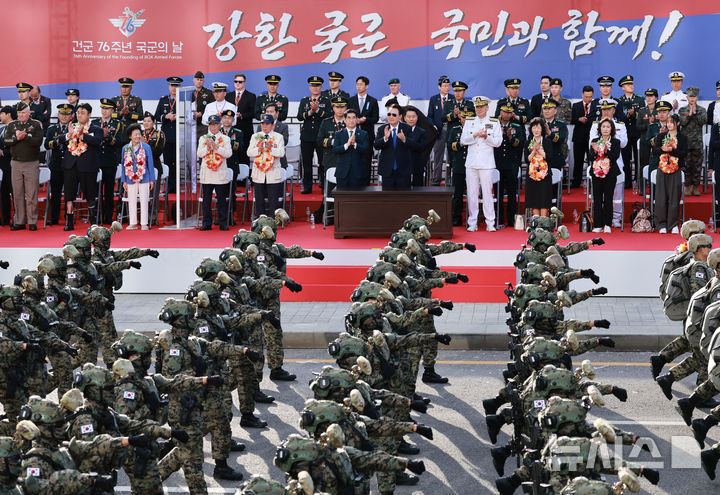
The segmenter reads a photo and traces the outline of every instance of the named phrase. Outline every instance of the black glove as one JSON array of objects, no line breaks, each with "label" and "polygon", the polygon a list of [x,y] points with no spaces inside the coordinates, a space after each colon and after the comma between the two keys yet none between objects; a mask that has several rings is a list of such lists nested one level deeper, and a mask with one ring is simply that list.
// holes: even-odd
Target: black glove
[{"label": "black glove", "polygon": [[148,255],[153,258],[158,258],[160,253],[157,250],[149,249],[147,252]]},{"label": "black glove", "polygon": [[244,355],[253,362],[258,362],[261,358],[261,354],[256,351],[252,349],[248,348],[245,349]]},{"label": "black glove", "polygon": [[78,355],[78,349],[72,346],[68,345],[65,350],[66,353],[73,357],[79,356]]},{"label": "black glove", "polygon": [[450,335],[446,334],[440,334],[436,333],[435,336],[435,340],[445,345],[449,345],[450,344],[452,339]]},{"label": "black glove", "polygon": [[421,460],[411,459],[413,460],[408,460],[408,462],[407,469],[416,474],[422,474],[425,470],[425,466],[423,461]]},{"label": "black glove", "polygon": [[179,429],[172,429],[171,433],[171,437],[183,443],[185,443],[189,441],[189,435],[185,430]]},{"label": "black glove", "polygon": [[88,332],[84,330],[80,329],[78,333],[80,337],[86,343],[92,343],[93,341],[93,336]]},{"label": "black glove", "polygon": [[291,292],[299,292],[303,289],[302,288],[301,284],[298,283],[293,281],[287,281],[286,280],[285,285]]},{"label": "black glove", "polygon": [[421,424],[417,424],[416,429],[416,433],[428,439],[432,440],[433,438],[433,432],[431,428]]},{"label": "black glove", "polygon": [[599,328],[603,328],[607,329],[611,326],[609,321],[605,319],[600,319],[602,320],[594,320],[594,327]]},{"label": "black glove", "polygon": [[98,475],[93,478],[94,479],[93,488],[93,493],[104,493],[108,492],[112,493],[117,480],[112,475]]},{"label": "black glove", "polygon": [[657,470],[649,468],[643,466],[640,474],[646,478],[652,485],[657,485],[659,481],[659,473]]},{"label": "black glove", "polygon": [[593,296],[602,295],[607,294],[608,291],[607,288],[603,287],[598,287],[591,290]]},{"label": "black glove", "polygon": [[130,436],[128,438],[128,443],[132,446],[142,448],[149,448],[150,442],[147,436],[143,434],[138,435]]},{"label": "black glove", "polygon": [[599,337],[598,339],[599,345],[603,346],[608,347],[614,348],[616,345],[615,341],[612,338],[608,337]]},{"label": "black glove", "polygon": [[225,381],[223,377],[219,375],[209,375],[206,380],[206,384],[209,386],[214,386],[218,387],[223,385]]},{"label": "black glove", "polygon": [[411,409],[422,413],[426,413],[427,411],[427,404],[422,400],[412,399],[411,402],[410,407]]},{"label": "black glove", "polygon": [[602,238],[594,238],[591,240],[592,244],[600,246],[606,243],[605,242]]},{"label": "black glove", "polygon": [[281,325],[281,321],[275,315],[273,311],[267,310],[263,310],[262,312],[261,310],[262,318],[265,320],[271,323],[274,327],[279,329]]},{"label": "black glove", "polygon": [[438,316],[442,315],[443,312],[441,307],[437,306],[432,307],[428,308],[427,309],[429,315]]},{"label": "black glove", "polygon": [[108,300],[105,304],[105,306],[108,311],[112,311],[115,309],[115,305],[113,301]]},{"label": "black glove", "polygon": [[9,262],[5,261],[0,261],[0,268],[5,269],[7,269],[9,266]]},{"label": "black glove", "polygon": [[466,283],[469,281],[469,277],[467,275],[458,273],[457,276],[457,277],[461,282]]},{"label": "black glove", "polygon": [[600,279],[599,276],[595,275],[594,275],[590,277],[591,281],[596,284],[599,283]]},{"label": "black glove", "polygon": [[29,352],[34,352],[38,353],[42,351],[42,346],[36,343],[26,343],[26,347],[25,350]]},{"label": "black glove", "polygon": [[320,260],[324,260],[325,257],[323,253],[318,251],[313,251],[311,255],[314,258]]},{"label": "black glove", "polygon": [[141,264],[140,262],[136,261],[130,261],[129,263],[129,267],[137,269],[140,269],[142,265]]},{"label": "black glove", "polygon": [[445,283],[450,284],[457,284],[458,282],[458,277],[454,275],[452,276],[446,277],[444,280]]},{"label": "black glove", "polygon": [[580,271],[580,275],[584,278],[589,278],[595,275],[595,273],[593,269],[581,269]]},{"label": "black glove", "polygon": [[626,402],[628,397],[628,394],[626,389],[620,387],[614,386],[611,393],[618,399],[622,402]]},{"label": "black glove", "polygon": [[440,301],[440,307],[449,310],[453,310],[454,306],[453,302],[449,300],[445,301]]},{"label": "black glove", "polygon": [[464,246],[467,250],[474,253],[476,251],[476,247],[475,244],[469,243],[465,243]]}]

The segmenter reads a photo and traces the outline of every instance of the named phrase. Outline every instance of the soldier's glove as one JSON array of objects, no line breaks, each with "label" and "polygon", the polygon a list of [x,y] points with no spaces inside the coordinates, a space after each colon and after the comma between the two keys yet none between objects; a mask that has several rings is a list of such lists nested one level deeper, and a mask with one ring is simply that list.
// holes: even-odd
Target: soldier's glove
[{"label": "soldier's glove", "polygon": [[430,258],[427,262],[426,264],[427,268],[431,269],[432,270],[437,268],[437,262],[434,258]]},{"label": "soldier's glove", "polygon": [[318,251],[313,251],[311,255],[314,258],[320,260],[324,260],[325,257],[323,253]]},{"label": "soldier's glove", "polygon": [[9,262],[5,261],[0,261],[0,268],[5,269],[7,269],[9,266]]},{"label": "soldier's glove", "polygon": [[421,460],[411,459],[412,460],[408,460],[407,469],[416,474],[422,474],[425,470],[425,466],[423,461]]},{"label": "soldier's glove", "polygon": [[594,327],[599,328],[603,328],[607,329],[610,328],[610,323],[609,321],[605,319],[600,319],[602,320],[594,320]]},{"label": "soldier's glove", "polygon": [[223,385],[225,381],[223,377],[219,375],[212,375],[207,377],[206,382],[208,386],[213,386],[218,387]]},{"label": "soldier's glove", "polygon": [[606,244],[605,243],[604,239],[600,238],[594,238],[591,240],[592,244],[600,246],[604,244]]},{"label": "soldier's glove", "polygon": [[261,313],[263,319],[271,323],[274,327],[279,329],[281,325],[281,321],[275,315],[273,311],[267,310],[262,310]]},{"label": "soldier's glove", "polygon": [[427,411],[427,405],[423,400],[415,399],[411,399],[410,406],[411,409],[422,413],[426,413]]},{"label": "soldier's glove", "polygon": [[590,278],[596,275],[593,269],[581,269],[580,272],[581,277],[586,278]]},{"label": "soldier's glove", "polygon": [[113,492],[116,481],[113,476],[109,475],[97,475],[93,477],[93,493],[102,493]]},{"label": "soldier's glove", "polygon": [[444,280],[444,283],[451,284],[457,284],[458,282],[458,276],[453,275],[453,276],[446,277]]},{"label": "soldier's glove", "polygon": [[614,386],[611,392],[616,398],[622,402],[626,402],[628,397],[628,394],[626,389],[620,387]]},{"label": "soldier's glove", "polygon": [[302,288],[301,284],[298,283],[293,281],[287,281],[286,280],[285,285],[291,292],[299,292],[303,289]]},{"label": "soldier's glove", "polygon": [[129,267],[137,269],[140,269],[142,265],[141,264],[140,262],[136,261],[130,261],[129,263],[128,261]]},{"label": "soldier's glove", "polygon": [[615,341],[612,338],[608,337],[599,337],[598,340],[599,345],[603,346],[608,347],[614,348],[616,345]]},{"label": "soldier's glove", "polygon": [[432,428],[426,426],[422,424],[417,424],[416,427],[416,433],[428,439],[432,440],[433,438],[433,433]]},{"label": "soldier's glove", "polygon": [[457,276],[457,277],[460,281],[464,283],[468,283],[469,279],[469,278],[467,275],[458,273]]},{"label": "soldier's glove", "polygon": [[446,334],[436,334],[435,336],[435,340],[445,345],[449,345],[450,344],[452,339],[450,335]]},{"label": "soldier's glove", "polygon": [[26,343],[25,346],[25,350],[29,352],[33,352],[38,353],[42,351],[42,347],[40,344],[34,343]]},{"label": "soldier's glove", "polygon": [[428,315],[439,316],[443,314],[442,308],[438,306],[434,306],[434,307],[427,308]]},{"label": "soldier's glove", "polygon": [[139,435],[129,436],[128,439],[128,443],[132,446],[145,449],[149,448],[150,444],[150,440],[148,438],[144,433]]},{"label": "soldier's glove", "polygon": [[453,302],[449,300],[445,301],[440,301],[440,307],[449,310],[453,310],[454,306]]},{"label": "soldier's glove", "polygon": [[608,291],[607,288],[603,287],[599,287],[591,290],[592,296],[601,295],[607,294]]},{"label": "soldier's glove", "polygon": [[65,350],[66,353],[73,357],[77,357],[79,353],[78,349],[72,346],[68,345]]},{"label": "soldier's glove", "polygon": [[189,435],[185,430],[179,429],[172,429],[171,432],[171,437],[183,443],[187,443],[189,440]]},{"label": "soldier's glove", "polygon": [[261,358],[261,354],[256,351],[252,349],[248,348],[245,348],[244,352],[243,352],[245,356],[253,362],[258,362]]},{"label": "soldier's glove", "polygon": [[105,302],[105,307],[108,311],[112,311],[115,309],[115,305],[113,301],[107,300],[106,304]]},{"label": "soldier's glove", "polygon": [[659,473],[657,470],[649,468],[643,466],[641,469],[640,475],[645,477],[652,485],[657,485],[659,481]]},{"label": "soldier's glove", "polygon": [[80,329],[78,333],[78,334],[82,340],[86,343],[92,343],[93,341],[93,336],[88,332],[84,330]]},{"label": "soldier's glove", "polygon": [[157,250],[149,249],[147,252],[148,255],[153,258],[158,258],[160,253]]},{"label": "soldier's glove", "polygon": [[474,253],[476,251],[476,247],[475,244],[469,243],[465,243],[464,246],[467,250]]}]

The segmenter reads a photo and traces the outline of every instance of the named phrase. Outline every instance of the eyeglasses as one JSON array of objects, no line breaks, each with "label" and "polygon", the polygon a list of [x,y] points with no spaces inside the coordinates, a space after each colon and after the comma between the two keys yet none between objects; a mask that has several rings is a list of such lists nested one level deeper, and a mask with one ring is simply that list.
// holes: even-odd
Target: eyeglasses
[{"label": "eyeglasses", "polygon": [[388,116],[398,117],[400,115],[397,113],[388,113]]},{"label": "eyeglasses", "polygon": [[244,83],[246,81],[244,80],[236,80],[233,82],[240,84]]}]

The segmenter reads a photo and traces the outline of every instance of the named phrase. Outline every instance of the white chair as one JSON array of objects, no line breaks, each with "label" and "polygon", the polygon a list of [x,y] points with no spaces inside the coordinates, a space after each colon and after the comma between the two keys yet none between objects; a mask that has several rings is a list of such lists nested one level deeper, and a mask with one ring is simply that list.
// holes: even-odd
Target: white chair
[{"label": "white chair", "polygon": [[282,201],[283,209],[285,209],[291,220],[294,219],[294,184],[296,183],[295,168],[295,164],[288,163],[287,169],[283,169],[283,196]]},{"label": "white chair", "polygon": [[[48,210],[49,202],[49,197],[50,189],[48,185],[51,177],[51,172],[49,168],[45,167],[39,167],[39,190],[43,188],[45,194],[41,197],[38,193],[38,207],[41,203],[45,203],[44,218],[44,222],[43,229],[45,229],[47,221]],[[2,179],[2,173],[0,170],[0,182]]]},{"label": "white chair", "polygon": [[552,185],[557,188],[557,192],[556,197],[552,199],[552,204],[562,211],[563,182],[563,170],[555,169],[551,169],[552,177]]},{"label": "white chair", "polygon": [[292,165],[293,174],[291,176],[293,181],[298,177],[295,177],[295,172],[300,170],[300,162],[301,156],[300,145],[296,146],[286,146],[285,151],[285,156],[289,169]]},{"label": "white chair", "polygon": [[707,193],[709,171],[711,167],[710,158],[711,160],[710,147],[710,139],[711,135],[708,131],[707,133],[703,134],[703,156],[704,158],[702,166],[703,193]]},{"label": "white chair", "polygon": [[[323,230],[327,227],[327,222],[330,217],[334,217],[334,198],[330,194],[330,184],[337,184],[335,173],[336,169],[333,167],[326,171],[325,175],[324,192],[323,226]],[[331,215],[329,212],[329,204],[333,204],[333,212]]]},{"label": "white chair", "polygon": [[241,219],[241,223],[244,223],[247,205],[250,200],[249,185],[249,178],[250,170],[249,165],[241,163],[239,165],[239,171],[236,180],[236,188],[239,183],[243,184],[244,191],[241,193],[236,192],[238,191],[233,191],[235,198],[242,198],[243,202],[243,210]]},{"label": "white chair", "polygon": [[[653,220],[653,224],[655,224],[655,207],[654,203],[656,182],[657,179],[658,169],[654,169],[650,175],[650,185],[651,191],[650,195],[652,200],[650,204],[650,209]],[[680,198],[681,215],[680,222],[680,226],[685,220],[685,205],[684,182],[685,176],[684,171],[681,171]]]}]

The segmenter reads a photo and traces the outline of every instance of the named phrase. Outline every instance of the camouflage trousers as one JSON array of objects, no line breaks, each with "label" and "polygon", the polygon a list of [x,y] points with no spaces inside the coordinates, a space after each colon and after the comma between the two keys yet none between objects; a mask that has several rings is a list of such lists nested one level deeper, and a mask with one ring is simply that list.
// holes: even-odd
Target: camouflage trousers
[{"label": "camouflage trousers", "polygon": [[116,356],[111,346],[118,338],[118,336],[114,321],[113,315],[111,311],[106,311],[101,317],[97,318],[97,322],[99,333],[99,342],[101,349],[104,363],[109,370],[112,366],[116,358]]},{"label": "camouflage trousers", "polygon": [[0,384],[2,388],[2,392],[0,395],[0,403],[2,404],[5,416],[10,423],[13,430],[17,422],[17,418],[20,412],[20,408],[27,403],[28,395],[24,389],[20,387],[15,392],[12,398],[6,397],[6,387],[4,384]]},{"label": "camouflage trousers", "polygon": [[[256,369],[253,362],[245,356],[239,356],[230,360],[229,380],[227,386],[228,392],[236,388],[238,395],[240,414],[252,414],[255,408],[254,393],[259,390],[259,383]],[[225,393],[226,399],[230,399],[230,405],[228,410],[232,411],[232,399],[230,393]],[[259,377],[262,378],[262,370]],[[232,419],[232,413],[230,414]]]},{"label": "camouflage trousers", "polygon": [[[430,342],[423,345],[422,350],[422,362],[425,369],[432,368],[435,366],[438,353],[438,343],[435,339]],[[434,316],[430,315],[426,315],[420,322],[420,328],[422,333],[436,333],[437,331],[434,324]]]},{"label": "camouflage trousers", "polygon": [[139,477],[135,476],[136,458],[136,452],[134,447],[129,446],[123,463],[123,468],[130,479],[131,491],[132,494],[154,495],[163,495],[163,487],[158,465],[157,458],[153,457],[147,460],[144,474]]},{"label": "camouflage trousers", "polygon": [[248,339],[248,347],[258,352],[261,358],[258,361],[253,363],[257,377],[258,384],[262,381],[265,362],[265,349],[264,336],[265,332],[272,332],[274,328],[265,328],[268,327],[272,327],[272,324],[264,320],[263,321],[251,327]]},{"label": "camouflage trousers", "polygon": [[47,371],[44,361],[40,367],[26,376],[26,380],[28,395],[38,395],[42,397],[46,396],[48,392],[48,384],[51,380],[51,376]]},{"label": "camouflage trousers", "polygon": [[190,425],[170,424],[175,428],[183,429],[189,434],[189,439],[187,443],[176,442],[174,448],[158,463],[158,467],[161,479],[164,481],[173,473],[183,468],[183,470],[190,495],[207,495],[207,487],[204,476],[203,469],[203,444],[202,421],[197,421]]},{"label": "camouflage trousers", "polygon": [[73,375],[73,366],[71,357],[66,353],[63,352],[59,353],[55,353],[49,356],[49,360],[52,366],[52,373],[48,382],[47,391],[50,392],[56,388],[58,389],[58,397],[60,397],[72,387]]},{"label": "camouflage trousers", "polygon": [[685,336],[683,335],[675,338],[662,349],[659,354],[668,364],[678,357],[690,351],[691,347],[689,342]]},{"label": "camouflage trousers", "polygon": [[686,161],[685,175],[686,173],[685,185],[700,186],[701,181],[703,154],[702,149],[688,149],[685,161]]},{"label": "camouflage trousers", "polygon": [[[271,325],[263,325],[264,342],[267,354],[267,360],[268,366],[271,370],[281,368],[284,360],[283,337],[282,328],[276,328]],[[272,311],[279,320],[281,317],[279,296],[268,300],[267,306],[264,309]]]},{"label": "camouflage trousers", "polygon": [[86,316],[78,325],[84,329],[93,337],[92,341],[88,343],[81,339],[77,341],[79,352],[78,356],[72,359],[73,368],[81,367],[85,363],[97,364],[98,348],[100,341],[100,335],[98,321],[97,317]]},{"label": "camouflage trousers", "polygon": [[[376,472],[376,477],[379,493],[393,493],[395,489],[395,473]],[[384,451],[389,454],[393,455],[397,455],[397,448],[399,444],[397,439],[390,437],[380,439],[376,438],[371,438],[372,443],[376,445],[377,449]]]},{"label": "camouflage trousers", "polygon": [[599,342],[597,338],[593,338],[580,341],[577,350],[571,352],[570,355],[573,356],[578,356],[583,354],[599,346]]},{"label": "camouflage trousers", "polygon": [[228,396],[230,395],[229,390],[223,387],[209,387],[207,390],[202,411],[203,427],[202,431],[204,435],[210,433],[211,437],[211,450],[213,459],[218,460],[227,459],[230,452],[232,434],[231,429],[232,412],[228,405],[231,401]]},{"label": "camouflage trousers", "polygon": [[679,381],[695,372],[698,374],[697,383],[700,384],[708,379],[708,371],[707,373],[708,360],[699,349],[693,349],[692,354],[684,359],[677,365],[671,368],[670,373],[674,376],[675,381]]},{"label": "camouflage trousers", "polygon": [[[720,393],[720,390],[718,390],[711,380],[707,380],[702,383],[698,385],[693,393],[694,396],[703,401],[710,399]],[[720,421],[720,406],[717,406],[710,411],[709,414]]]}]

